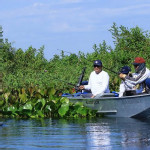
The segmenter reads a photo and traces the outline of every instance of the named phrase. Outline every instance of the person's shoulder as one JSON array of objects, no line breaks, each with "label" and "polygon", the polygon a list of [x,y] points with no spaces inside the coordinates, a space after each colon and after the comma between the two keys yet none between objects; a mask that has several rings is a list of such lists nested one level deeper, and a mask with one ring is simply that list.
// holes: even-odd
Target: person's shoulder
[{"label": "person's shoulder", "polygon": [[109,75],[106,71],[102,70],[102,73],[106,75]]},{"label": "person's shoulder", "polygon": [[95,74],[95,71],[93,71],[90,73],[91,75]]},{"label": "person's shoulder", "polygon": [[150,77],[150,69],[148,68],[146,68],[146,73],[149,74]]},{"label": "person's shoulder", "polygon": [[150,74],[150,69],[146,67],[145,72],[146,74]]},{"label": "person's shoulder", "polygon": [[150,71],[150,69],[146,67],[146,71]]},{"label": "person's shoulder", "polygon": [[109,75],[106,71],[102,70],[101,74],[104,78],[105,77],[109,78]]}]

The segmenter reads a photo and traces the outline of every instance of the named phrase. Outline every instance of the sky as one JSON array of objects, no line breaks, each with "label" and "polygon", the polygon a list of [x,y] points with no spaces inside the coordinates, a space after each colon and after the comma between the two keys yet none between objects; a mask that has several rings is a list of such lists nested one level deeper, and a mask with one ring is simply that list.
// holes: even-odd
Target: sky
[{"label": "sky", "polygon": [[25,51],[31,46],[37,50],[44,45],[44,55],[47,60],[51,59],[56,55],[60,55],[62,50],[67,52],[74,53],[78,54],[79,51],[86,53],[91,53],[94,51],[92,47],[95,43],[97,46],[105,40],[107,44],[113,47],[113,41],[112,36],[109,30],[115,21],[118,27],[122,25],[130,29],[138,26],[144,31],[150,31],[150,0],[87,0],[0,0],[0,24],[3,29],[3,37],[8,39],[16,49],[20,48]]}]

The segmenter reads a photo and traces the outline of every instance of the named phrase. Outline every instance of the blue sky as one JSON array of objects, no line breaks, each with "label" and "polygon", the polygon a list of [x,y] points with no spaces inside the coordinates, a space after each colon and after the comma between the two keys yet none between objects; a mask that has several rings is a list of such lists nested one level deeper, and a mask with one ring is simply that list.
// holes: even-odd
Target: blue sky
[{"label": "blue sky", "polygon": [[93,52],[93,45],[101,43],[105,40],[107,44],[113,46],[113,41],[111,33],[108,30],[110,29],[114,21],[118,26],[122,25],[126,27],[131,28],[137,26],[141,27],[145,32],[146,30],[150,31],[150,0],[124,0],[126,1],[118,0],[0,0],[0,24],[3,28],[3,36],[9,40],[16,49],[21,48],[25,51],[30,46],[31,46],[37,49],[44,45],[45,47],[44,54],[46,59],[51,59],[56,54],[60,55],[60,51],[58,49],[66,51],[73,53],[77,53],[81,51],[85,53],[89,52]]}]

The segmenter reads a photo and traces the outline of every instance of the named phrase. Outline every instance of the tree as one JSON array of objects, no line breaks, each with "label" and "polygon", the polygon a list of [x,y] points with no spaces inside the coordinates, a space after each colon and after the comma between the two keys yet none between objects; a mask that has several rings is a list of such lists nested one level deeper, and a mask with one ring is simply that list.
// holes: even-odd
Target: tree
[{"label": "tree", "polygon": [[3,40],[3,36],[2,32],[3,34],[2,27],[0,25],[0,95],[2,92],[2,57],[1,59],[2,55],[2,49]]}]

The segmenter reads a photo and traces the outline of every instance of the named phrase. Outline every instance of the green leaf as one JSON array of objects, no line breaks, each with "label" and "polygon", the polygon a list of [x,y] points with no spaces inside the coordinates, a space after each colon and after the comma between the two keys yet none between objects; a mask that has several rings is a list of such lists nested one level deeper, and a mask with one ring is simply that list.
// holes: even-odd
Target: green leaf
[{"label": "green leaf", "polygon": [[45,99],[38,99],[38,100],[35,105],[36,110],[42,110],[46,103]]},{"label": "green leaf", "polygon": [[69,103],[69,99],[66,97],[62,97],[60,100],[61,103],[67,103],[68,104]]},{"label": "green leaf", "polygon": [[4,103],[4,100],[0,100],[0,105],[1,107]]},{"label": "green leaf", "polygon": [[31,118],[31,116],[34,116],[32,112],[29,110],[25,109],[24,111],[23,109],[23,115]]},{"label": "green leaf", "polygon": [[27,94],[26,93],[20,94],[19,92],[19,97],[20,99],[23,103],[27,101]]},{"label": "green leaf", "polygon": [[65,104],[67,103],[63,104],[62,104],[58,111],[59,114],[62,118],[64,116],[69,109],[69,104]]},{"label": "green leaf", "polygon": [[51,112],[52,110],[50,106],[51,105],[46,105],[45,110],[45,112]]},{"label": "green leaf", "polygon": [[23,106],[23,110],[32,110],[33,107],[32,106],[30,102],[28,103],[27,103]]},{"label": "green leaf", "polygon": [[55,94],[56,92],[57,91],[53,88],[51,88],[50,90],[49,88],[48,95],[50,96]]},{"label": "green leaf", "polygon": [[37,92],[34,96],[36,96],[34,97],[39,99],[42,98],[41,94]]},{"label": "green leaf", "polygon": [[15,113],[16,109],[17,111],[16,107],[12,106],[8,107],[7,106],[7,111],[10,112]]},{"label": "green leaf", "polygon": [[39,92],[43,97],[45,94],[45,89],[40,89]]},{"label": "green leaf", "polygon": [[38,99],[37,103],[42,103],[42,107],[44,107],[46,103],[45,99],[44,98],[42,99]]},{"label": "green leaf", "polygon": [[38,116],[42,118],[44,118],[44,113],[40,110],[38,111],[37,112]]},{"label": "green leaf", "polygon": [[6,101],[8,101],[8,100],[10,93],[9,92],[4,94],[3,95]]},{"label": "green leaf", "polygon": [[87,115],[87,111],[86,108],[84,108],[80,107],[77,111],[77,113],[81,114],[82,116],[86,116]]}]

